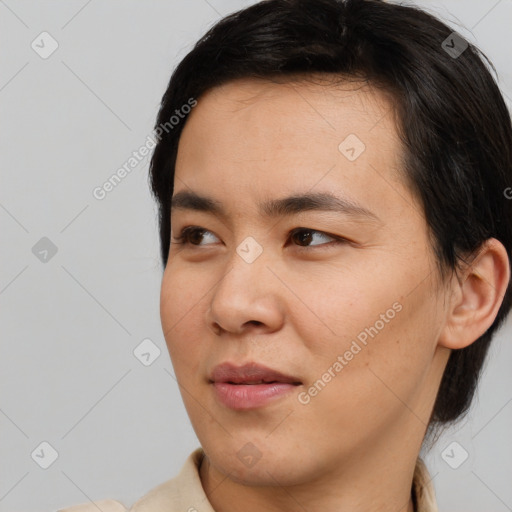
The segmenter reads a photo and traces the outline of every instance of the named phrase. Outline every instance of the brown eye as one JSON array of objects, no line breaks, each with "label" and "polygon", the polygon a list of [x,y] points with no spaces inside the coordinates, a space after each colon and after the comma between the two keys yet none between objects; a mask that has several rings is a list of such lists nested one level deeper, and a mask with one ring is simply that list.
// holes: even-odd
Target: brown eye
[{"label": "brown eye", "polygon": [[187,245],[200,246],[204,236],[205,236],[205,233],[212,233],[204,228],[202,228],[195,226],[188,226],[183,228],[179,236],[174,238],[174,243],[178,243],[180,244]]},{"label": "brown eye", "polygon": [[330,239],[331,242],[337,243],[341,242],[341,239],[329,235],[320,231],[307,228],[297,228],[291,232],[290,238],[297,242],[300,247],[315,247],[319,245],[329,245],[329,240],[325,243],[315,244],[311,245],[311,242],[318,238]]},{"label": "brown eye", "polygon": [[190,229],[188,233],[188,241],[194,245],[199,245],[201,242],[204,235],[205,230],[203,229]]}]

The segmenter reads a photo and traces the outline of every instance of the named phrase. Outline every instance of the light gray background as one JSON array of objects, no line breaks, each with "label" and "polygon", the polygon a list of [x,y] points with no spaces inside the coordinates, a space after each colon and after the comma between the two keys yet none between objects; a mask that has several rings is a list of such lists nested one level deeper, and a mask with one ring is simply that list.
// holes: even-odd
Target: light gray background
[{"label": "light gray background", "polygon": [[[0,401],[0,511],[49,511],[94,499],[115,498],[129,506],[151,488],[175,475],[190,452],[198,445],[183,406],[162,335],[159,316],[160,265],[156,213],[147,185],[148,158],[141,162],[103,201],[93,198],[92,190],[106,181],[147,140],[172,69],[198,39],[219,17],[252,3],[240,0],[140,1],[127,0],[49,1],[0,0],[0,47],[3,53],[0,74],[0,148],[1,162],[0,217],[2,264],[0,271],[0,314],[2,325]],[[425,458],[434,480],[441,512],[503,512],[512,510],[512,372],[511,320],[495,341],[470,418],[444,436]],[[489,55],[497,67],[503,92],[512,98],[512,60],[510,27],[512,0],[439,0],[417,3],[442,16]],[[454,440],[469,453],[469,458],[457,469],[450,468],[440,454]],[[162,352],[150,366],[145,366],[133,355],[134,348],[148,337]],[[60,44],[51,56],[43,60],[30,45],[45,30]],[[44,264],[31,251],[40,238],[47,237],[57,246],[58,252]],[[58,451],[58,459],[47,469],[42,469],[30,455],[40,462],[50,453],[37,447],[45,440]]]}]

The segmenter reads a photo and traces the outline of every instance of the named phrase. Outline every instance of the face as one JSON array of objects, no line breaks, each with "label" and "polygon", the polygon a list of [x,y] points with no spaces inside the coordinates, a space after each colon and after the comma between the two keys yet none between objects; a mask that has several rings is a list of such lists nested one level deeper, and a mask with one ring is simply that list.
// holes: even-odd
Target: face
[{"label": "face", "polygon": [[[424,216],[418,203],[403,181],[400,165],[401,148],[388,98],[362,84],[286,83],[246,79],[215,88],[199,99],[183,130],[178,150],[173,195],[177,199],[171,215],[171,246],[161,288],[161,315],[163,330],[185,406],[202,447],[215,470],[239,482],[258,485],[299,484],[335,472],[378,454],[418,453],[448,354],[436,344],[445,318],[445,288],[440,284]],[[184,193],[207,197],[211,202],[187,199]],[[327,194],[339,201],[326,203]],[[181,244],[176,241],[187,227]]]}]

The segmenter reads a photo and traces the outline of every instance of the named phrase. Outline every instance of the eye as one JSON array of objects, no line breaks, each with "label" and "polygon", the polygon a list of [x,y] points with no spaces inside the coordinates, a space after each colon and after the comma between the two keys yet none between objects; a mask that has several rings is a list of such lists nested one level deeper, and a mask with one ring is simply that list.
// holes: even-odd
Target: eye
[{"label": "eye", "polygon": [[[309,247],[315,247],[348,243],[348,240],[338,236],[330,235],[321,231],[308,228],[296,228],[289,232],[289,238],[298,242],[299,249],[306,249]],[[198,226],[185,226],[177,237],[173,237],[174,243],[181,244],[185,246],[200,246],[206,244],[200,244],[206,233],[216,238],[211,231],[205,229]],[[327,243],[323,243],[308,245],[303,244],[309,244],[313,241],[315,237],[319,238],[330,239]]]},{"label": "eye", "polygon": [[[314,240],[316,234],[318,239],[319,238],[329,239],[336,244],[345,240],[340,237],[335,237],[327,234],[321,231],[311,229],[307,228],[296,228],[290,232],[290,238],[295,240],[299,242],[299,246],[302,248],[305,246],[301,244],[307,244]],[[320,245],[328,245],[330,242],[324,243],[310,245],[305,247],[316,247]]]},{"label": "eye", "polygon": [[211,233],[211,232],[203,228],[196,226],[185,226],[181,231],[178,237],[174,237],[174,243],[186,245],[201,245],[197,241],[203,237],[205,233]]}]

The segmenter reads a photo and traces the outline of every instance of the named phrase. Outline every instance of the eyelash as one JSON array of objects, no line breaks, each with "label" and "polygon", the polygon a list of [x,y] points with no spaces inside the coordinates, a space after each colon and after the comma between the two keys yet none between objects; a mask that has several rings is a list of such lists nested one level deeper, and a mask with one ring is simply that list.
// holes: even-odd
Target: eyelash
[{"label": "eyelash", "polygon": [[[333,239],[331,242],[313,246],[304,246],[296,245],[300,249],[318,248],[323,249],[335,245],[346,244],[350,241],[340,236],[331,235],[322,231],[306,228],[298,227],[300,228],[295,228],[289,232],[289,237],[301,232],[319,233]],[[180,244],[184,246],[202,247],[198,244],[192,244],[189,239],[190,235],[200,232],[207,233],[212,233],[208,230],[197,226],[185,226],[177,237],[173,237],[174,241],[172,243]]]}]

